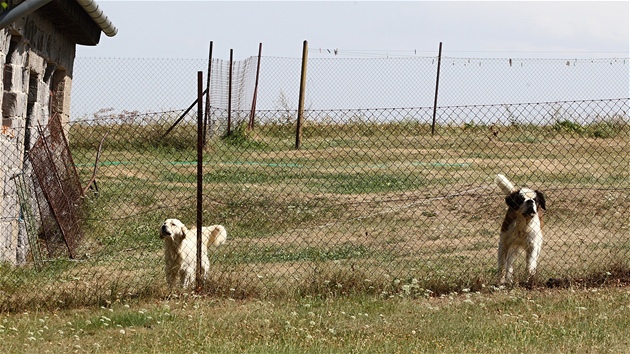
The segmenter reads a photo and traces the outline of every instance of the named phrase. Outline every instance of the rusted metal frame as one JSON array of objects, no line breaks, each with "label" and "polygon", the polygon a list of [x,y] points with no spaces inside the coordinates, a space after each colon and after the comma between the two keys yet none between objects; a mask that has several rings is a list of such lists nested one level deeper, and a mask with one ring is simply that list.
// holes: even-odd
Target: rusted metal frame
[{"label": "rusted metal frame", "polygon": [[[56,196],[51,195],[51,191],[44,187],[46,185],[39,173],[35,173],[37,178],[39,181],[42,190],[47,200],[54,218],[55,218],[60,229],[67,249],[71,259],[75,259],[74,246],[71,241],[69,243],[69,236],[62,220],[62,215],[59,215],[58,205],[53,204],[58,202]],[[42,129],[38,126],[38,130],[40,134],[40,138],[35,145],[42,144],[49,161],[54,161],[54,157],[48,145]],[[60,194],[64,194],[61,184],[57,169],[54,163],[49,166],[52,170],[55,181],[61,191]],[[62,196],[66,199],[64,195]]]},{"label": "rusted metal frame", "polygon": [[[51,118],[49,131],[52,133],[54,128],[55,134],[59,134],[64,148],[60,152],[65,152],[64,154],[68,161],[64,161],[65,168],[70,170],[71,173],[68,177],[72,180],[73,186],[73,190],[82,192],[81,184],[78,175],[76,168],[76,164],[74,163],[70,148],[69,143],[64,131],[59,114],[54,114]],[[84,197],[84,194],[81,194],[80,197]]]}]

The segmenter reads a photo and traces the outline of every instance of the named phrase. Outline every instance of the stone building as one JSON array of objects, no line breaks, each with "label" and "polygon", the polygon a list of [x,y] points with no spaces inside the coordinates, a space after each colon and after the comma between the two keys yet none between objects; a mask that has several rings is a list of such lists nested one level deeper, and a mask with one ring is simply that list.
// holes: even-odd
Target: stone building
[{"label": "stone building", "polygon": [[46,126],[48,119],[54,114],[59,114],[63,123],[69,120],[73,65],[77,45],[95,46],[99,43],[101,32],[113,37],[118,31],[93,0],[0,0],[0,64],[3,68],[1,84],[0,109],[2,122],[0,133],[0,261],[16,265],[24,262],[28,247],[25,237],[25,228],[18,197],[15,176],[26,173],[29,167],[25,155],[37,139],[38,126]]}]

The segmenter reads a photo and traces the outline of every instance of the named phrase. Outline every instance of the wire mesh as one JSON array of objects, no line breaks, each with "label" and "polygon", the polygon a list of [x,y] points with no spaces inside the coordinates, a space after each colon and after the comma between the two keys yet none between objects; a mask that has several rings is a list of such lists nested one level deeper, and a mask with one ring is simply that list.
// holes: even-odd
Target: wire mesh
[{"label": "wire mesh", "polygon": [[[439,106],[432,135],[432,107],[306,109],[301,149],[294,149],[296,112],[288,98],[272,109],[257,109],[254,129],[247,129],[248,109],[227,112],[226,107],[211,107],[210,116],[215,133],[204,148],[203,201],[204,225],[222,224],[229,232],[226,244],[208,250],[209,268],[203,292],[227,297],[316,295],[359,291],[389,296],[426,294],[495,285],[498,234],[506,208],[504,196],[492,180],[497,173],[505,174],[515,185],[544,191],[548,200],[543,231],[544,242],[537,275],[540,285],[551,279],[619,278],[630,266],[630,140],[629,99],[624,96],[583,100]],[[102,110],[92,118],[73,119],[67,127],[73,162],[83,187],[96,172],[95,186],[86,194],[80,213],[83,235],[74,259],[45,257],[40,271],[30,261],[20,267],[4,265],[1,277],[3,307],[13,308],[45,303],[61,306],[90,303],[127,296],[151,296],[167,293],[164,271],[164,242],[158,236],[163,220],[174,217],[193,227],[196,213],[196,115],[190,112],[182,118],[183,110],[143,113],[133,110]],[[284,70],[274,65],[275,76],[261,76],[261,91],[265,79],[283,80]],[[516,258],[517,279],[524,278],[524,257]],[[225,131],[227,115],[236,119],[231,132]],[[181,122],[165,135],[179,117]],[[571,78],[564,85],[575,85]]]}]

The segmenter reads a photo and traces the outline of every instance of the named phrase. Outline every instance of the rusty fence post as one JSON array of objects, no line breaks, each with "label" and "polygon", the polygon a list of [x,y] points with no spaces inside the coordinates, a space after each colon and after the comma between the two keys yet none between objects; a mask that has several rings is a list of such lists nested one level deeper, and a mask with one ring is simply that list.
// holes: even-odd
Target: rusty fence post
[{"label": "rusty fence post", "polygon": [[435,92],[434,103],[433,114],[431,130],[431,135],[433,136],[435,132],[436,118],[437,105],[438,95],[439,84],[440,72],[441,61],[442,51],[442,42],[440,42],[439,45],[438,61],[437,70],[436,81]]},{"label": "rusty fence post", "polygon": [[197,231],[196,235],[197,239],[197,247],[196,262],[197,260],[196,274],[197,288],[198,290],[203,288],[202,260],[202,226],[203,222],[202,217],[202,188],[203,184],[202,180],[203,174],[203,97],[204,93],[203,86],[203,72],[199,70],[197,74],[198,80],[197,118],[197,209],[196,221]]},{"label": "rusty fence post", "polygon": [[295,149],[299,150],[301,144],[302,132],[303,119],[304,111],[305,89],[306,83],[306,75],[308,56],[308,42],[305,40],[303,43],[302,66],[301,75],[298,107],[296,129],[296,136]]}]

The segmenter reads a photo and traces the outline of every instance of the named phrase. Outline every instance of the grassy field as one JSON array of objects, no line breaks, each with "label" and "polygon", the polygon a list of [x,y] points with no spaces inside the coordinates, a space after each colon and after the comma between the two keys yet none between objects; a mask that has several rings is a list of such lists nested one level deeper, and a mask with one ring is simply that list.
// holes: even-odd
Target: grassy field
[{"label": "grassy field", "polygon": [[[203,213],[206,223],[221,223],[228,228],[228,244],[211,252],[212,272],[202,294],[218,298],[302,301],[306,296],[358,296],[395,297],[403,293],[413,298],[445,294],[466,289],[481,291],[494,283],[497,232],[505,209],[502,196],[492,181],[496,173],[504,173],[516,184],[544,190],[549,206],[545,222],[545,238],[537,287],[545,287],[549,278],[553,284],[600,284],[626,279],[630,260],[629,215],[630,143],[628,125],[616,122],[579,126],[560,122],[546,126],[516,125],[493,127],[470,124],[438,127],[437,135],[431,135],[429,126],[414,123],[319,125],[305,126],[301,149],[295,150],[291,125],[273,124],[257,127],[253,133],[238,129],[228,138],[211,140],[205,150],[203,182]],[[49,310],[99,305],[132,299],[161,299],[169,294],[164,283],[161,242],[157,236],[158,227],[166,217],[176,217],[191,225],[195,219],[196,156],[194,127],[184,124],[167,137],[162,137],[166,124],[74,125],[70,130],[71,147],[81,181],[87,181],[93,173],[97,147],[105,135],[97,170],[97,193],[88,192],[83,220],[84,238],[74,260],[46,258],[43,270],[2,265],[0,309],[7,311]],[[522,271],[523,263],[519,258],[516,271]]]},{"label": "grassy field", "polygon": [[124,300],[93,307],[61,311],[32,311],[10,314],[0,313],[0,353],[192,353],[432,353],[580,353],[627,352],[630,342],[627,334],[630,330],[630,287],[605,287],[600,288],[540,290],[510,290],[471,292],[466,289],[436,297],[409,298],[402,294],[387,297],[363,295],[335,297],[305,297],[289,300],[240,300],[185,295],[148,301]]},{"label": "grassy field", "polygon": [[[195,219],[196,158],[194,126],[182,125],[169,136],[162,136],[167,126],[157,124],[75,125],[69,130],[73,156],[82,182],[92,177],[98,144],[106,136],[98,162],[97,187],[84,199],[83,236],[77,259],[46,258],[43,268],[0,266],[0,353],[113,352],[371,353],[488,352],[622,352],[627,351],[630,309],[630,167],[629,125],[616,122],[581,126],[566,121],[543,126],[513,125],[497,127],[469,124],[439,127],[437,135],[431,135],[429,126],[410,123],[325,125],[306,126],[300,150],[294,149],[293,126],[278,124],[259,126],[253,133],[238,129],[231,137],[210,141],[204,152],[203,211],[205,223],[221,223],[228,228],[228,244],[211,252],[211,275],[200,294],[172,293],[165,286],[161,243],[156,232],[163,219],[174,216],[191,225]],[[548,202],[539,275],[533,288],[498,289],[494,285],[496,245],[504,208],[503,197],[491,181],[496,173],[504,173],[516,184],[544,190]],[[522,273],[523,259],[517,260],[517,275]]]}]

